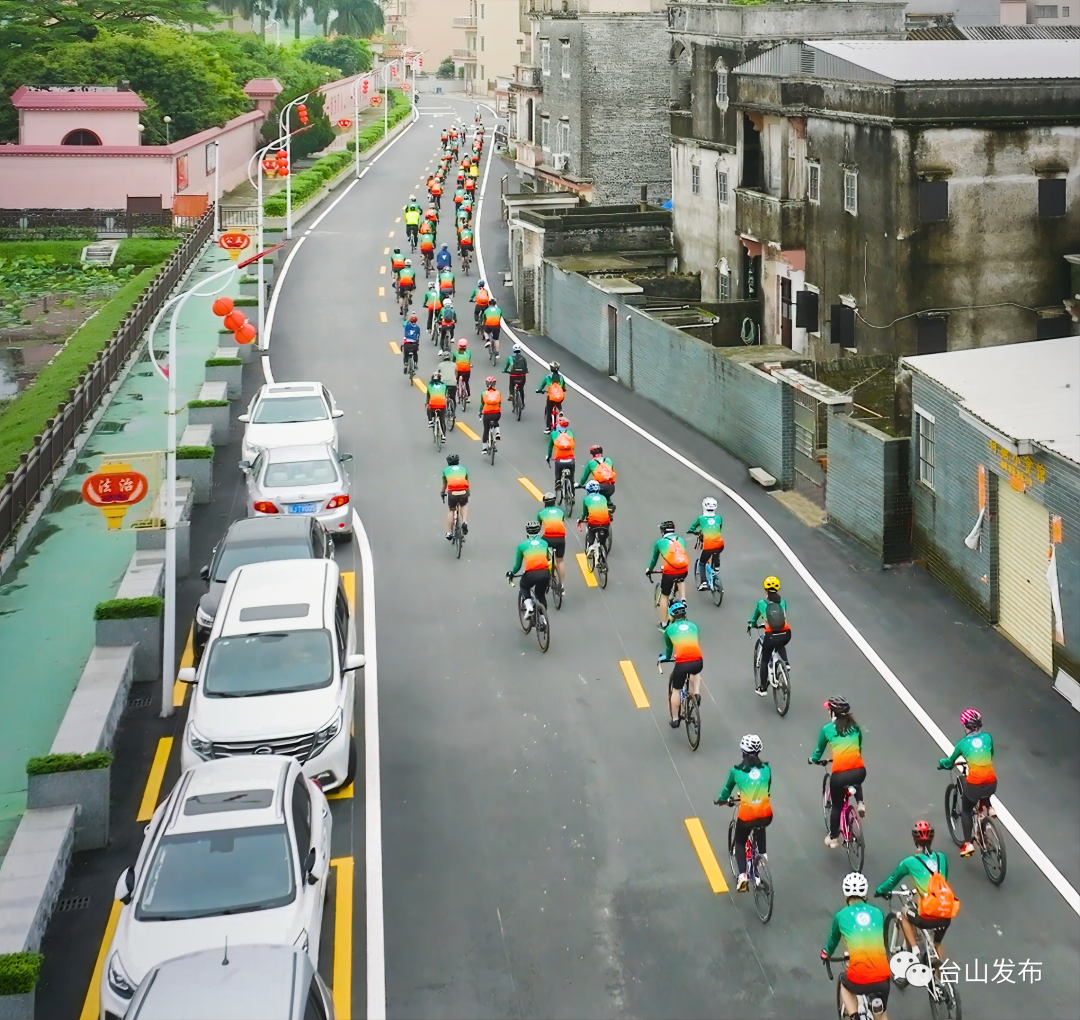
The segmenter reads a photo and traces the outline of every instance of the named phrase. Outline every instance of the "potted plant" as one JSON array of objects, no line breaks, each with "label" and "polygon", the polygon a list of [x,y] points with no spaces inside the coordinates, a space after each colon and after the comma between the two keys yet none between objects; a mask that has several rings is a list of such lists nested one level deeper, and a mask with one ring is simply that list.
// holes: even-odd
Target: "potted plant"
[{"label": "potted plant", "polygon": [[159,679],[161,666],[161,649],[164,601],[155,595],[140,598],[107,600],[98,604],[94,612],[97,645],[104,647],[135,646],[133,681],[150,681]]},{"label": "potted plant", "polygon": [[81,754],[73,753],[50,754],[31,758],[27,763],[27,804],[29,808],[44,808],[77,805],[81,808],[76,817],[73,849],[77,851],[104,847],[108,843],[111,764],[114,756],[105,750]]},{"label": "potted plant", "polygon": [[33,1020],[35,992],[43,956],[39,952],[22,951],[12,953],[0,954],[0,1020]]}]

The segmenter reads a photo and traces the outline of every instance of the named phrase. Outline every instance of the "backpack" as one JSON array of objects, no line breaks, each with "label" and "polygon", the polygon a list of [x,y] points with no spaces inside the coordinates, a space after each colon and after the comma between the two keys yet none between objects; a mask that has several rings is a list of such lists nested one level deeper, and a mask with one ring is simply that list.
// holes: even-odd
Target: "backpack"
[{"label": "backpack", "polygon": [[765,615],[767,624],[770,631],[777,632],[784,630],[786,626],[786,615],[783,607],[779,601],[767,600]]},{"label": "backpack", "polygon": [[527,370],[527,360],[525,356],[519,353],[513,357],[511,368],[511,371],[515,374],[525,374]]},{"label": "backpack", "polygon": [[593,480],[601,484],[608,484],[614,482],[616,474],[612,466],[605,461],[598,461],[592,473]]},{"label": "backpack", "polygon": [[562,386],[556,382],[552,382],[548,389],[547,396],[548,400],[554,403],[559,403],[565,398],[565,392]]},{"label": "backpack", "polygon": [[927,891],[919,902],[919,916],[927,919],[950,920],[960,912],[960,903],[946,879],[940,874],[936,857],[919,858],[930,873],[930,879]]},{"label": "backpack", "polygon": [[678,542],[674,540],[670,540],[663,555],[666,564],[677,571],[687,570],[689,565],[689,560],[688,555],[684,547]]}]

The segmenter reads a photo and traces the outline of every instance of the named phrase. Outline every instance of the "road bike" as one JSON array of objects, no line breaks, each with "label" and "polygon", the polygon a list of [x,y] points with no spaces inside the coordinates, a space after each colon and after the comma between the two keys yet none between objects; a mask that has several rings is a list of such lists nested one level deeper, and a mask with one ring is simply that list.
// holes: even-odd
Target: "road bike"
[{"label": "road bike", "polygon": [[[852,801],[856,790],[852,785],[845,788],[844,800],[840,815],[840,838],[843,843],[851,870],[855,872],[862,872],[865,855],[865,844],[861,820]],[[826,768],[822,786],[822,809],[827,834],[830,830],[832,804],[830,759],[824,759],[813,763]]]},{"label": "road bike", "polygon": [[457,401],[463,412],[467,410],[469,397],[467,383],[463,376],[459,376],[457,382]]},{"label": "road bike", "polygon": [[889,909],[885,919],[885,945],[895,983],[900,988],[910,986],[926,988],[930,1002],[931,1013],[935,1020],[961,1020],[961,1002],[957,983],[946,980],[942,975],[941,960],[938,954],[931,929],[914,928],[919,948],[918,955],[908,946],[901,920],[905,913],[917,913],[918,896],[915,891],[901,885],[888,894],[880,894],[879,898],[889,900],[894,897],[900,899],[900,908],[896,910]]},{"label": "road bike", "polygon": [[488,351],[490,361],[493,366],[497,364],[499,353],[498,341],[492,327],[484,326],[483,330],[485,342],[485,346]]},{"label": "road bike", "polygon": [[[989,798],[981,798],[976,806],[972,820],[972,841],[979,851],[985,873],[993,885],[999,886],[1004,882],[1007,866],[1007,856],[1003,837],[994,820],[995,815]],[[945,813],[950,835],[957,846],[964,844],[962,825],[962,785],[967,774],[967,763],[961,759],[956,762],[957,776],[947,787],[945,797]]]},{"label": "road bike", "polygon": [[[654,607],[659,608],[662,596],[662,581],[656,583],[654,587]],[[671,601],[683,601],[685,597],[679,594],[679,589],[682,585],[680,584],[673,587],[671,596],[669,598],[669,605]],[[651,583],[652,574],[660,571],[648,571],[647,574]],[[669,614],[665,627],[671,622],[671,618]]]},{"label": "road bike", "polygon": [[520,387],[511,382],[511,399],[512,407],[516,420],[520,421],[522,416],[524,405],[524,398],[523,394],[524,382]]},{"label": "road bike", "polygon": [[437,450],[441,450],[445,439],[445,428],[443,416],[436,411],[432,419],[432,425],[433,441],[436,446]]},{"label": "road bike", "polygon": [[[768,923],[772,916],[774,903],[774,888],[767,860],[757,846],[757,826],[751,829],[745,841],[744,848],[736,848],[735,843],[735,836],[740,798],[734,797],[723,803],[734,808],[732,818],[729,823],[727,840],[729,855],[729,867],[737,885],[741,870],[746,874],[749,889],[753,892],[756,911],[762,923]],[[740,856],[745,865],[740,869]],[[718,799],[714,804],[721,805]]]},{"label": "road bike", "polygon": [[411,305],[412,299],[412,287],[399,288],[398,301],[401,318],[405,318]]},{"label": "road bike", "polygon": [[405,372],[411,385],[416,374],[417,368],[417,353],[409,349],[405,355]]},{"label": "road bike", "polygon": [[431,323],[429,329],[429,338],[433,346],[438,346],[440,330],[439,323],[439,317],[437,312],[433,314],[429,311],[431,318]]},{"label": "road bike", "polygon": [[[679,721],[685,723],[686,736],[691,750],[695,751],[699,748],[701,731],[700,716],[700,695],[692,695],[690,687],[690,675],[684,678],[680,693]],[[663,660],[658,659],[657,666],[659,674],[663,675]]]},{"label": "road bike", "polygon": [[453,331],[452,327],[440,323],[439,328],[439,335],[438,344],[441,350],[450,351],[451,346],[451,342],[453,338]]},{"label": "road bike", "polygon": [[456,423],[456,390],[452,388],[448,388],[447,394],[446,419],[446,429],[448,433],[454,430]]},{"label": "road bike", "polygon": [[[704,563],[706,590],[710,592],[715,606],[718,607],[723,603],[724,591],[718,565],[714,568],[710,559]],[[700,535],[696,542],[695,549],[700,551],[701,545]]]},{"label": "road bike", "polygon": [[556,563],[554,553],[549,551],[549,560],[551,575],[551,579],[549,588],[556,610],[561,610],[564,596],[564,587],[562,579],[558,572]]},{"label": "road bike", "polygon": [[576,500],[575,491],[572,474],[568,468],[563,468],[557,481],[556,488],[557,501],[563,508],[568,518],[572,516]]},{"label": "road bike", "polygon": [[460,254],[462,271],[464,276],[469,276],[473,256],[471,248],[462,248]]},{"label": "road bike", "polygon": [[[765,680],[772,691],[776,711],[782,717],[786,715],[790,706],[790,666],[780,653],[779,649],[772,648]],[[760,679],[760,667],[763,644],[763,634],[758,634],[755,643],[753,657],[753,682],[756,690]],[[760,626],[755,629],[764,630]]]},{"label": "road bike", "polygon": [[486,452],[489,458],[491,465],[494,465],[497,448],[496,438],[497,430],[497,426],[491,426],[488,430],[488,439]]},{"label": "road bike", "polygon": [[425,274],[425,278],[429,278],[432,276],[433,268],[433,253],[425,251],[422,254],[422,262]]},{"label": "road bike", "polygon": [[[855,1015],[846,1013],[841,996],[841,975],[836,976],[836,1007],[839,1020],[846,1020],[853,1016],[854,1020],[873,1020],[877,1016],[885,1011],[884,1005],[879,997],[875,997],[871,1000],[864,994],[856,995],[857,1007]],[[832,963],[842,964],[846,967],[848,963],[848,957],[846,953],[843,957],[832,957],[822,958],[822,962],[826,969],[829,979],[833,980]]]},{"label": "road bike", "polygon": [[[531,598],[532,608],[527,608],[525,597],[519,587],[518,604],[519,623],[526,634],[535,629],[539,646],[542,652],[546,653],[550,643],[550,631],[549,622],[544,608],[535,598]],[[513,574],[509,578],[510,585],[520,575]]]},{"label": "road bike", "polygon": [[591,537],[587,545],[586,552],[587,563],[590,571],[596,578],[601,589],[606,589],[608,578],[608,569],[607,552],[604,541],[605,527],[591,528]]},{"label": "road bike", "polygon": [[453,508],[453,525],[452,530],[453,540],[453,544],[456,554],[456,558],[460,559],[462,550],[465,540],[465,536],[461,520],[461,509],[458,505]]}]

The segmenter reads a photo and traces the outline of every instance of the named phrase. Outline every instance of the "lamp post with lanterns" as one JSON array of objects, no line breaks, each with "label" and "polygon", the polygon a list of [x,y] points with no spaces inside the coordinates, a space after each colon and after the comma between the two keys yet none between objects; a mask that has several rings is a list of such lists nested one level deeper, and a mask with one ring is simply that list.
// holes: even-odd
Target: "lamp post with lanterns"
[{"label": "lamp post with lanterns", "polygon": [[[279,134],[284,140],[287,162],[291,167],[291,139],[292,133],[289,126],[289,115],[292,108],[297,107],[297,114],[302,126],[306,126],[308,118],[305,103],[311,93],[307,93],[285,105],[279,115]],[[291,170],[286,177],[286,239],[292,239],[292,233]]]}]

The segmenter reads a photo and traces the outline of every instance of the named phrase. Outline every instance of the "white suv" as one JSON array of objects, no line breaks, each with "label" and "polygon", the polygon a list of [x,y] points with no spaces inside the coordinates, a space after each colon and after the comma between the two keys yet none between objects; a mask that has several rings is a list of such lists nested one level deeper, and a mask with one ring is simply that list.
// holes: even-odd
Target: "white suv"
[{"label": "white suv", "polygon": [[242,461],[254,462],[260,450],[289,446],[331,444],[336,451],[338,444],[337,420],[345,413],[338,408],[328,389],[319,382],[302,381],[295,382],[264,384],[252,400],[247,412],[239,416],[238,420],[245,425],[242,447]]},{"label": "white suv", "polygon": [[256,563],[238,567],[227,581],[210,638],[197,670],[180,670],[180,680],[196,683],[181,751],[181,768],[189,768],[201,761],[244,755],[283,754],[297,758],[306,774],[327,790],[350,784],[356,771],[356,750],[352,730],[355,696],[354,671],[364,665],[364,656],[355,653],[355,627],[336,563],[325,560],[291,560]]},{"label": "white suv", "polygon": [[125,869],[117,883],[115,895],[124,905],[108,952],[101,984],[100,1015],[106,1020],[120,1020],[146,972],[167,959],[200,950],[256,942],[304,948],[316,967],[331,849],[331,816],[320,787],[306,779],[295,759],[273,755],[244,757],[205,763],[186,771],[147,827],[135,868]]}]

